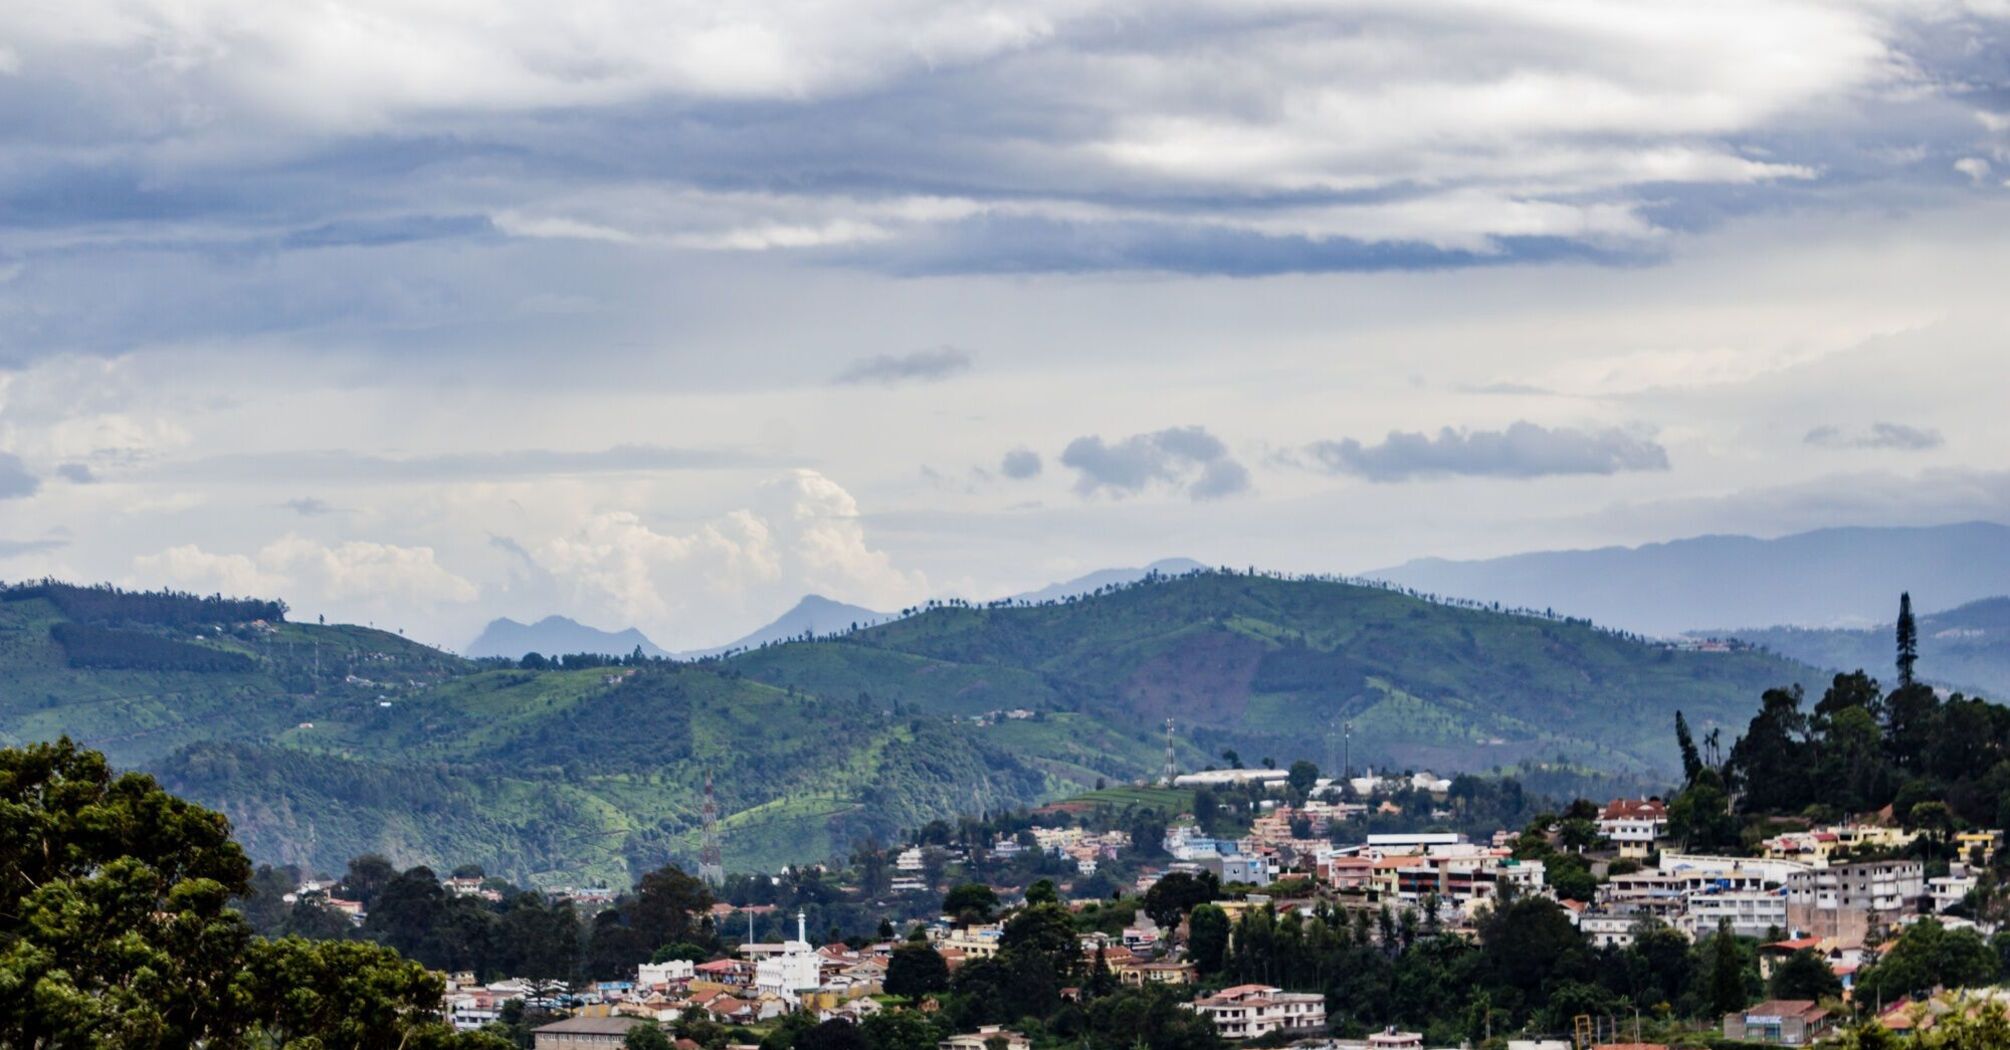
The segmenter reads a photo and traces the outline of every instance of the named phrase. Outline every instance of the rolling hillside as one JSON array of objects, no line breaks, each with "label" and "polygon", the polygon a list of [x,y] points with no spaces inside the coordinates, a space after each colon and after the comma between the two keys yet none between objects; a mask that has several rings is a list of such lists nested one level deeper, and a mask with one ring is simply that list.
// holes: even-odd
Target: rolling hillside
[{"label": "rolling hillside", "polygon": [[1702,653],[1655,645],[1574,622],[1433,604],[1384,589],[1334,582],[1222,573],[1201,573],[1102,592],[1074,601],[1032,606],[942,607],[832,640],[773,647],[744,655],[734,663],[761,681],[831,696],[864,694],[914,710],[959,715],[1023,706],[1047,708],[1117,726],[1156,727],[1169,717],[1209,756],[1232,747],[1247,761],[1326,760],[1328,738],[1342,720],[1352,722],[1354,763],[1476,771],[1534,756],[1611,771],[1657,773],[1673,769],[1672,712],[1685,709],[1693,724],[1741,730],[1766,685],[1810,677],[1807,669],[1757,652]]},{"label": "rolling hillside", "polygon": [[[402,863],[471,861],[524,880],[627,884],[639,870],[696,852],[703,775],[713,769],[728,829],[728,863],[744,869],[826,857],[862,836],[888,837],[934,817],[1037,801],[1068,787],[944,718],[898,719],[849,699],[825,700],[750,681],[728,666],[665,663],[543,671],[493,670],[373,629],[264,621],[166,622],[146,609],[76,620],[61,607],[71,588],[0,590],[0,743],[68,735],[229,814],[254,857],[337,871],[356,853],[375,849]],[[96,648],[79,655],[59,639],[86,630]]]},{"label": "rolling hillside", "polygon": [[[1995,597],[1918,617],[1921,677],[1934,684],[1998,700],[2010,695],[2010,597]],[[1819,667],[1841,671],[1864,670],[1884,681],[1893,677],[1894,628],[1887,624],[1863,629],[1751,628],[1710,632],[1720,637],[1737,637],[1793,659]]]},{"label": "rolling hillside", "polygon": [[1176,719],[1181,766],[1196,769],[1233,748],[1248,762],[1325,758],[1336,720],[1352,721],[1354,763],[1478,771],[1532,756],[1593,770],[1654,775],[1673,767],[1668,725],[1678,707],[1699,727],[1742,726],[1766,685],[1813,678],[1806,669],[1763,654],[1679,652],[1568,622],[1436,605],[1381,588],[1212,572],[1118,587],[1056,603],[941,607],[830,639],[784,643],[701,663],[591,661],[539,670],[476,664],[370,629],[285,623],[263,606],[43,587],[0,590],[0,741],[71,735],[230,815],[255,856],[332,870],[366,849],[406,862],[471,863],[534,882],[625,881],[641,869],[696,854],[703,777],[716,774],[730,868],[826,858],[864,837],[886,838],[934,817],[1028,803],[1155,774],[1162,762],[1162,720]]}]

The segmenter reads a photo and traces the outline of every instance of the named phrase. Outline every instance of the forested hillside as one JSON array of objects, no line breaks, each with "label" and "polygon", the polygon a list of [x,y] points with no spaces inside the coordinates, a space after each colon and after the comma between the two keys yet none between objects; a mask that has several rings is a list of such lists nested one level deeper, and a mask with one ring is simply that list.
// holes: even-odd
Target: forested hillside
[{"label": "forested hillside", "polygon": [[137,594],[41,584],[0,589],[0,741],[15,744],[67,735],[228,813],[255,858],[337,871],[350,856],[375,850],[405,863],[466,858],[525,881],[626,883],[647,866],[696,854],[704,775],[714,773],[730,866],[768,868],[843,852],[855,839],[886,838],[937,817],[1039,801],[1103,775],[1141,775],[1154,759],[1148,739],[1111,750],[1094,771],[1058,778],[985,738],[979,727],[885,710],[857,696],[821,698],[749,680],[730,665],[595,660],[537,660],[535,669],[474,663],[368,628],[285,623],[278,603],[224,603],[191,595]]},{"label": "forested hillside", "polygon": [[1805,677],[1807,669],[1751,651],[1700,652],[1654,644],[1578,621],[1427,602],[1393,590],[1341,582],[1211,571],[1109,590],[1071,601],[1031,606],[945,606],[831,640],[774,647],[740,656],[735,664],[759,680],[827,695],[865,694],[925,711],[963,714],[1026,704],[1080,713],[1122,725],[1158,725],[1169,716],[1211,756],[1231,748],[1246,760],[1324,759],[1329,736],[1351,721],[1353,763],[1479,771],[1532,756],[1612,771],[1662,773],[1677,767],[1667,731],[1678,708],[1704,726],[1743,724],[1764,687]]},{"label": "forested hillside", "polygon": [[1341,719],[1353,723],[1353,764],[1479,771],[1533,757],[1569,768],[1659,777],[1679,768],[1667,738],[1676,708],[1702,729],[1744,724],[1764,688],[1810,678],[1801,668],[1755,652],[1682,652],[1563,620],[1433,604],[1381,588],[1243,574],[1205,573],[1114,588],[1056,603],[933,607],[867,630],[688,664],[600,657],[471,662],[371,629],[286,623],[282,604],[38,585],[0,590],[0,736],[9,744],[67,735],[229,814],[255,857],[332,871],[357,853],[381,851],[400,863],[474,862],[523,882],[626,882],[641,870],[696,855],[704,776],[714,774],[729,868],[824,858],[938,817],[1037,802],[1096,783],[1154,776],[1162,762],[1162,720],[1175,718],[1181,767],[1303,758],[1323,762]]}]

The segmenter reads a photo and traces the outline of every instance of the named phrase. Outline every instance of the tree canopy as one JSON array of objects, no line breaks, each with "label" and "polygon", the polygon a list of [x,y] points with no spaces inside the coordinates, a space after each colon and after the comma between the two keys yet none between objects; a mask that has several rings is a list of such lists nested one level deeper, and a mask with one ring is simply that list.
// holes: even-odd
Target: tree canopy
[{"label": "tree canopy", "polygon": [[222,816],[175,797],[140,773],[113,774],[103,756],[63,741],[0,751],[0,1046],[236,1047],[267,1039],[301,1045],[482,1047],[496,1045],[489,1036],[458,1036],[437,1021],[440,981],[384,947],[354,942],[261,941],[230,901],[249,892],[251,869]]}]

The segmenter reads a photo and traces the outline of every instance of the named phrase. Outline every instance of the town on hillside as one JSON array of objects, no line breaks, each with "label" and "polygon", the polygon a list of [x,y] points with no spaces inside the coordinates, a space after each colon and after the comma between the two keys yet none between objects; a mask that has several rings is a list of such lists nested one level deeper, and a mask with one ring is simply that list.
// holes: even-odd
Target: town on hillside
[{"label": "town on hillside", "polygon": [[[1476,841],[1455,831],[1348,834],[1398,798],[1445,815],[1461,802],[1451,781],[1424,772],[1328,778],[1301,762],[1288,769],[1218,769],[920,835],[910,845],[860,852],[848,866],[812,866],[705,887],[678,872],[693,907],[684,939],[619,972],[569,980],[600,961],[574,958],[530,973],[450,972],[442,1008],[456,1029],[507,1029],[538,1049],[641,1044],[659,1033],[679,1048],[880,1047],[893,1031],[943,1050],[1021,1050],[1094,1036],[1095,1003],[1114,995],[1176,1006],[1202,1040],[1315,1050],[1398,1050],[1504,1041],[1510,1050],[1559,1050],[1658,1040],[1805,1046],[1859,1020],[1906,1033],[1993,992],[1961,990],[1995,982],[2007,944],[1990,905],[2005,838],[1999,828],[1943,828],[1883,809],[1834,821],[1788,820],[1744,849],[1693,849],[1695,818],[1658,796],[1577,803]],[[1343,966],[1370,957],[1399,977],[1413,955],[1533,950],[1531,965],[1574,966],[1545,936],[1569,936],[1587,976],[1609,966],[1649,970],[1645,1000],[1590,983],[1579,998],[1559,1004],[1552,988],[1516,1001],[1510,980],[1495,1002],[1434,1023],[1339,992],[1316,958],[1322,939]],[[547,890],[544,903],[576,911],[593,939],[644,905],[639,894],[596,888]],[[305,879],[284,896],[288,906],[337,912],[354,928],[398,935],[338,880]],[[436,880],[441,898],[504,905],[514,889],[471,870]],[[1961,972],[1919,974],[1914,955],[1945,957],[1987,956]],[[1652,974],[1672,957],[1689,959],[1687,974]],[[1176,1025],[1155,1033],[1152,1045],[1182,1045]],[[1171,800],[1162,825],[1139,816]],[[425,958],[424,937],[404,939]]]},{"label": "town on hillside", "polygon": [[1671,712],[1681,775],[1666,792],[1552,802],[1514,776],[1341,769],[1220,752],[1221,765],[1183,772],[1171,750],[1159,779],[1096,789],[1044,805],[926,822],[893,845],[861,840],[847,854],[771,872],[728,871],[712,820],[691,870],[665,862],[626,886],[519,885],[468,863],[443,872],[360,854],[338,875],[249,863],[225,819],[68,740],[0,750],[0,993],[0,1045],[85,1045],[112,1030],[142,1032],[144,1045],[226,1044],[250,1031],[269,1041],[447,1050],[608,1046],[690,1050],[1269,1050],[1571,1050],[1836,1044],[1842,1049],[2010,1047],[2010,848],[2010,709],[1921,683],[1902,629],[1895,688],[1859,672],[1835,675],[1817,697],[1796,686],[1767,689],[1744,731],[1726,744],[1718,727],[1697,738],[1682,711]]}]

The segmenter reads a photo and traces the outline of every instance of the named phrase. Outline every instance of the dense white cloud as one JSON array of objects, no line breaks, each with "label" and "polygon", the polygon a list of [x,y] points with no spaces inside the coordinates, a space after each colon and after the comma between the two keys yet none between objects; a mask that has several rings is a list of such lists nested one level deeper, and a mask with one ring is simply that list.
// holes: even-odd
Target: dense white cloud
[{"label": "dense white cloud", "polygon": [[439,566],[433,549],[355,540],[327,545],[290,533],[271,542],[252,555],[210,552],[190,543],[134,558],[132,583],[169,585],[190,590],[238,595],[311,597],[337,606],[395,611],[426,611],[439,604],[473,602],[480,594],[475,584]]},{"label": "dense white cloud", "polygon": [[856,501],[844,488],[813,470],[794,470],[759,486],[741,507],[678,528],[652,522],[642,514],[626,509],[593,509],[525,527],[550,532],[543,536],[513,536],[507,541],[532,571],[549,581],[562,608],[596,621],[635,624],[668,643],[694,646],[725,641],[743,624],[750,629],[804,593],[815,592],[874,607],[898,607],[928,594],[923,575],[898,567],[887,553],[868,542]]},{"label": "dense white cloud", "polygon": [[128,584],[146,587],[166,586],[201,593],[220,593],[233,596],[278,596],[292,594],[293,581],[277,572],[263,567],[250,555],[212,553],[192,544],[183,544],[133,558]]}]

